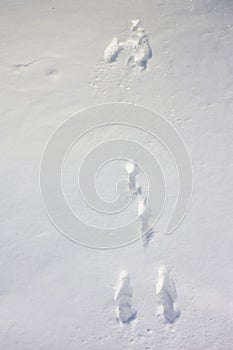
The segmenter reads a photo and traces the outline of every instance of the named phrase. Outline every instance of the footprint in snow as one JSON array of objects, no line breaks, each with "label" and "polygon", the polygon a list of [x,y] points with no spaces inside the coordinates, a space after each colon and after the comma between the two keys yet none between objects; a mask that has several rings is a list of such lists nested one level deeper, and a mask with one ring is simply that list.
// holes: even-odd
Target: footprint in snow
[{"label": "footprint in snow", "polygon": [[129,323],[135,319],[137,315],[137,314],[136,310],[132,307],[132,302],[133,290],[130,283],[130,276],[128,272],[126,271],[122,271],[119,278],[116,288],[114,299],[116,301],[118,305],[116,311],[117,317],[117,321],[123,324],[125,324]]},{"label": "footprint in snow", "polygon": [[180,311],[177,306],[176,304],[177,294],[175,285],[170,275],[170,272],[163,266],[162,265],[159,269],[158,274],[158,279],[156,287],[156,292],[158,300],[158,304],[159,304],[157,312],[158,317],[164,321],[166,323],[172,324],[173,323],[180,317]]}]

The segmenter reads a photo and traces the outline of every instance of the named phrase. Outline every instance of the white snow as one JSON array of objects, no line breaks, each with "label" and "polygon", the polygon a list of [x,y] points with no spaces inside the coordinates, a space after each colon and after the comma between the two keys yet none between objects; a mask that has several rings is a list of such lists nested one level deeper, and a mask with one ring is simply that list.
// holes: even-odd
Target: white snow
[{"label": "white snow", "polygon": [[133,20],[132,23],[131,32],[132,32],[130,37],[127,42],[128,44],[131,48],[131,53],[127,61],[133,65],[137,65],[142,69],[146,69],[147,67],[148,61],[151,59],[152,55],[152,50],[150,46],[149,39],[148,35],[143,27],[139,27],[140,23],[140,20]]},{"label": "white snow", "polygon": [[176,288],[174,282],[170,276],[170,272],[163,266],[161,266],[158,271],[158,279],[156,287],[156,292],[158,299],[158,316],[161,316],[164,321],[168,323],[174,323],[179,316],[180,316],[180,312],[176,304],[177,295]]},{"label": "white snow", "polygon": [[128,178],[129,188],[133,195],[136,196],[140,193],[141,189],[139,185],[138,183],[137,185],[137,180],[136,178],[140,171],[140,170],[137,164],[133,163],[129,161],[125,163],[125,169],[128,175]]},{"label": "white snow", "polygon": [[118,305],[116,315],[117,313],[117,320],[122,322],[123,323],[128,323],[135,319],[137,314],[136,310],[133,309],[132,304],[133,290],[130,283],[130,276],[128,272],[123,270],[120,274],[119,280],[116,289],[114,297],[115,301],[117,301]]},{"label": "white snow", "polygon": [[121,44],[119,42],[117,38],[113,38],[112,40],[105,50],[104,55],[105,62],[110,63],[115,62],[119,54],[121,48]]},{"label": "white snow", "polygon": [[[233,2],[229,0],[169,0],[126,1],[56,0],[50,1],[2,0],[0,15],[0,106],[1,182],[0,289],[0,350],[83,350],[119,350],[123,349],[146,350],[232,350],[233,338],[233,281],[232,277],[233,259],[232,209],[233,177],[233,116]],[[150,240],[150,244],[143,248],[141,240],[120,249],[98,250],[85,248],[64,237],[51,223],[44,210],[39,189],[39,167],[44,148],[55,129],[68,118],[84,108],[113,101],[126,102],[142,105],[161,114],[178,130],[188,148],[193,164],[193,196],[189,210],[183,222],[173,234],[167,235],[163,233],[176,197],[178,180],[172,161],[160,143],[155,141],[147,134],[125,126],[109,130],[98,130],[84,137],[77,146],[77,162],[73,161],[65,174],[68,194],[73,194],[74,204],[77,185],[77,165],[85,154],[96,144],[118,136],[141,143],[155,153],[165,174],[168,192],[165,211],[155,228],[156,232]],[[101,188],[108,199],[115,196],[115,178],[124,174],[126,182],[130,179],[124,163],[115,170],[105,171]],[[113,299],[113,287],[123,269],[129,272],[131,281],[126,289],[126,314],[120,301],[122,290]],[[175,306],[174,285],[169,274],[160,269],[159,279],[155,279],[155,270],[165,265],[172,274],[178,294],[179,318]],[[137,196],[125,217],[131,220],[138,209]],[[84,206],[80,211],[82,217],[95,221],[95,215]],[[132,313],[131,307],[138,311],[135,321],[123,323]],[[121,320],[116,322],[115,310],[117,306]],[[141,185],[140,173],[136,177],[136,185]],[[122,222],[115,217],[111,220],[117,225]],[[164,322],[157,315],[158,310]]]}]

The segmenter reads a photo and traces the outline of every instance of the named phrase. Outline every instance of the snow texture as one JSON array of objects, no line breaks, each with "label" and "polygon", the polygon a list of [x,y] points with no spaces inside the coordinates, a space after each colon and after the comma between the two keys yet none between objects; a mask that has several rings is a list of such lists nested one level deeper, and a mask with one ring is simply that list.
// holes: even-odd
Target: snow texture
[{"label": "snow texture", "polygon": [[131,49],[131,53],[128,59],[128,63],[132,65],[133,66],[137,66],[143,70],[147,68],[148,61],[151,59],[152,55],[152,50],[150,46],[149,39],[148,35],[143,27],[140,27],[140,20],[132,20],[131,33],[131,35],[127,42],[127,44]]},{"label": "snow texture", "polygon": [[128,175],[128,179],[130,191],[132,192],[134,196],[137,196],[137,194],[141,193],[141,189],[139,185],[137,183],[136,176],[139,174],[140,170],[137,164],[128,161],[125,166],[125,169]]}]

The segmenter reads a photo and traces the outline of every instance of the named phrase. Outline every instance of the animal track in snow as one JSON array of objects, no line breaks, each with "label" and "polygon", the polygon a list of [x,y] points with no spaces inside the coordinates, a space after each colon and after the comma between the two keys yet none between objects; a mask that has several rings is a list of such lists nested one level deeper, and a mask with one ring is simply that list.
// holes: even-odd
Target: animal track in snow
[{"label": "animal track in snow", "polygon": [[125,169],[128,175],[129,188],[133,196],[137,201],[137,208],[138,212],[137,213],[139,221],[139,227],[140,231],[142,234],[142,241],[144,248],[147,247],[150,241],[154,235],[154,229],[149,227],[149,220],[151,213],[150,208],[147,207],[147,198],[145,194],[143,194],[142,188],[137,182],[136,176],[140,173],[140,170],[137,164],[134,163],[129,161],[125,164]]},{"label": "animal track in snow", "polygon": [[129,323],[136,318],[137,312],[132,307],[132,300],[133,292],[132,288],[130,284],[130,277],[128,272],[126,271],[122,271],[120,275],[118,283],[116,287],[115,295],[114,296],[114,300],[117,301],[118,305],[116,312],[117,314],[117,321],[122,323],[125,324],[125,323]]},{"label": "animal track in snow", "polygon": [[148,222],[150,215],[150,210],[146,207],[147,199],[148,198],[144,197],[141,195],[138,200],[138,216],[139,218],[141,223],[141,227],[140,227],[142,232],[148,230]]},{"label": "animal track in snow", "polygon": [[170,272],[163,266],[162,265],[159,269],[158,274],[158,279],[156,287],[156,292],[159,304],[157,312],[159,318],[160,318],[166,323],[174,323],[176,320],[180,315],[180,311],[177,306],[176,303],[177,296],[175,284],[170,275]]},{"label": "animal track in snow", "polygon": [[105,50],[104,55],[104,59],[106,63],[111,63],[116,61],[120,52],[124,50],[130,53],[127,60],[127,65],[130,65],[132,67],[138,66],[139,68],[143,70],[147,68],[148,61],[152,58],[152,50],[150,46],[148,34],[146,33],[144,28],[140,26],[140,20],[136,19],[131,21],[132,25],[131,26],[131,32],[129,38],[125,41],[119,41],[118,38],[113,38],[112,40]]},{"label": "animal track in snow", "polygon": [[105,62],[110,63],[114,62],[116,61],[119,54],[122,48],[122,44],[120,43],[119,42],[118,38],[113,38],[111,42],[105,50],[104,54],[104,58]]},{"label": "animal track in snow", "polygon": [[139,167],[135,163],[128,161],[127,163],[126,161],[125,169],[128,175],[128,179],[130,191],[133,193],[133,194],[135,198],[137,194],[141,193],[141,187],[137,185],[136,177],[139,173],[140,171]]},{"label": "animal track in snow", "polygon": [[118,92],[118,88],[130,89],[132,84],[132,79],[141,71],[146,70],[148,63],[152,56],[152,50],[149,41],[149,37],[145,30],[140,25],[140,20],[132,20],[131,28],[122,34],[126,39],[124,40],[114,37],[107,46],[104,51],[103,57],[97,64],[95,72],[89,81],[89,85],[96,88],[101,89],[103,94],[107,94],[111,91],[112,92],[113,87],[116,87]]}]

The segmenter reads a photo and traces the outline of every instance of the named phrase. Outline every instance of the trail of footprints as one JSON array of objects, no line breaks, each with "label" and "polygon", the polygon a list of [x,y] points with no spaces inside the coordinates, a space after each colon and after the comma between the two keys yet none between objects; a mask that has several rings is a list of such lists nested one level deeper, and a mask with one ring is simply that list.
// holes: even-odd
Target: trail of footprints
[{"label": "trail of footprints", "polygon": [[[152,50],[150,46],[148,35],[140,24],[140,20],[131,20],[131,27],[128,39],[121,41],[115,36],[106,48],[104,52],[103,62],[99,64],[99,69],[96,78],[90,84],[97,87],[101,73],[106,77],[105,70],[106,65],[111,65],[117,61],[122,52],[126,55],[125,67],[127,80],[130,80],[132,69],[137,68],[140,70],[145,70],[152,55]],[[138,176],[140,169],[134,162],[127,162],[125,168],[128,178],[129,189],[131,194],[137,205],[138,228],[141,238],[143,247],[147,249],[155,233],[154,229],[149,226],[149,219],[151,215],[151,211],[147,204],[147,196],[140,183],[138,183]],[[158,319],[167,324],[172,324],[180,317],[180,312],[176,302],[177,296],[175,284],[169,271],[165,266],[159,266],[158,273],[157,282],[155,286],[155,294],[157,301],[157,315]],[[129,324],[137,318],[137,312],[133,305],[133,290],[129,273],[126,271],[121,271],[115,290],[114,298],[116,305],[116,319],[119,324]]]},{"label": "trail of footprints", "polygon": [[[173,324],[180,316],[180,311],[177,305],[177,294],[175,284],[168,269],[164,266],[160,266],[158,269],[158,275],[155,287],[155,293],[157,301],[157,318],[166,324]],[[133,197],[137,202],[139,224],[140,222],[139,228],[142,235],[142,239],[143,247],[147,247],[154,234],[154,229],[149,228],[148,221],[150,215],[150,211],[146,206],[146,201],[147,199],[143,192],[142,188],[137,180],[137,175],[141,172],[137,164],[128,161],[125,165],[125,169],[127,173],[129,186],[130,191]],[[116,319],[118,323],[124,324],[128,324],[137,318],[137,312],[133,305],[133,290],[129,273],[124,270],[120,274],[115,290],[114,299],[116,303]]]}]

